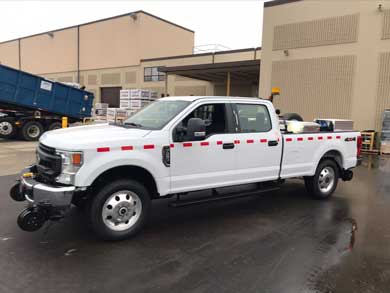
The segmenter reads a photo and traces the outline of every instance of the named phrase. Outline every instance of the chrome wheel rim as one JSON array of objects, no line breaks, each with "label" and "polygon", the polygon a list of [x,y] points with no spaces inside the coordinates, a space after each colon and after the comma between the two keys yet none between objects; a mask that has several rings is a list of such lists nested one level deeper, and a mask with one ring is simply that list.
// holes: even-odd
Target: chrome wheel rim
[{"label": "chrome wheel rim", "polygon": [[335,183],[335,172],[333,168],[328,166],[323,169],[322,170],[318,178],[318,185],[321,192],[326,193],[330,191],[333,187]]},{"label": "chrome wheel rim", "polygon": [[40,132],[40,131],[39,127],[35,125],[31,125],[27,130],[27,132],[29,136],[30,137],[35,138],[39,136]]},{"label": "chrome wheel rim", "polygon": [[131,191],[126,190],[122,190],[114,193],[106,200],[103,206],[102,211],[102,218],[105,225],[110,229],[114,231],[123,231],[129,229],[135,225],[139,219],[141,215],[142,211],[142,203],[138,195]]},{"label": "chrome wheel rim", "polygon": [[0,122],[0,134],[3,135],[10,135],[12,133],[13,127],[11,123],[6,121],[2,121],[4,122]]}]

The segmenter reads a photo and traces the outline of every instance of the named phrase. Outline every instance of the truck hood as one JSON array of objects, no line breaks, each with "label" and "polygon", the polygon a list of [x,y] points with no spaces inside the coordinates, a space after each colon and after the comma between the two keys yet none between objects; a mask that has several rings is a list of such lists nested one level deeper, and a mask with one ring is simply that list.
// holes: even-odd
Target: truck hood
[{"label": "truck hood", "polygon": [[40,143],[41,143],[47,146],[62,150],[74,151],[95,148],[98,146],[104,146],[123,141],[127,141],[135,139],[139,139],[147,135],[152,130],[147,130],[135,128],[125,128],[119,126],[104,124],[81,126],[45,132],[40,139]]}]

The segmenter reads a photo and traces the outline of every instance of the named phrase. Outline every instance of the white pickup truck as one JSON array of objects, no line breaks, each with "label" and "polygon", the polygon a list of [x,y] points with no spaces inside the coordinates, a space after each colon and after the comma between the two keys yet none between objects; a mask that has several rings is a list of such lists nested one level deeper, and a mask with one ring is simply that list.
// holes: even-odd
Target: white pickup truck
[{"label": "white pickup truck", "polygon": [[[243,194],[220,194],[221,187],[249,184],[261,188],[252,191],[269,190],[289,178],[298,177],[304,178],[306,188],[315,198],[324,199],[330,197],[335,190],[339,179],[352,180],[352,168],[357,167],[361,144],[360,132],[322,132],[293,134],[280,130],[279,117],[270,101],[254,98],[216,97],[164,97],[153,103],[128,119],[121,125],[98,124],[51,131],[42,135],[37,151],[37,163],[23,170],[20,178],[10,192],[11,197],[18,201],[28,200],[28,207],[19,215],[18,224],[23,230],[32,231],[38,230],[47,220],[54,220],[62,218],[71,205],[84,206],[92,228],[101,238],[116,240],[133,235],[143,227],[149,215],[152,200],[177,195],[176,206],[229,198]],[[187,193],[206,189],[213,190],[211,198],[188,199]]]}]

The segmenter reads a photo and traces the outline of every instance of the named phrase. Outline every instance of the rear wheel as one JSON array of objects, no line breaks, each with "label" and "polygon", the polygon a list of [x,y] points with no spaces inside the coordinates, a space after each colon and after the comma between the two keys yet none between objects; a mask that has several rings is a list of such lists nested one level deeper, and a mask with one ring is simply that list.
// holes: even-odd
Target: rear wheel
[{"label": "rear wheel", "polygon": [[150,211],[150,198],[147,190],[141,183],[131,180],[120,179],[111,182],[100,190],[95,196],[89,200],[88,215],[91,226],[95,233],[101,238],[107,240],[121,240],[134,235],[142,229],[146,222]]},{"label": "rear wheel", "polygon": [[5,118],[0,118],[0,138],[7,139],[13,138],[16,134],[16,127],[12,118],[7,118],[7,117]]},{"label": "rear wheel", "polygon": [[335,190],[337,186],[339,177],[339,170],[337,164],[332,160],[324,160],[317,166],[316,172],[314,176],[305,178],[305,183],[307,190],[314,198],[321,199],[325,199],[331,197]]},{"label": "rear wheel", "polygon": [[62,128],[62,124],[59,122],[53,122],[48,128],[49,132],[50,130],[54,130]]},{"label": "rear wheel", "polygon": [[42,134],[44,130],[42,124],[36,121],[32,121],[25,123],[22,128],[22,133],[21,133],[23,138],[28,141],[35,141],[39,139],[39,138]]}]

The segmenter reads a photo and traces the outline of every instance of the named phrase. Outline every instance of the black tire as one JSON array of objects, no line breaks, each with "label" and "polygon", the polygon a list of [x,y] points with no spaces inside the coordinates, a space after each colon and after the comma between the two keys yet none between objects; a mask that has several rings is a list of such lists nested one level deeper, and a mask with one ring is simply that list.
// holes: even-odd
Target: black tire
[{"label": "black tire", "polygon": [[28,141],[34,141],[38,140],[44,131],[44,129],[41,123],[36,121],[29,121],[23,125],[21,130],[22,138]]},{"label": "black tire", "polygon": [[[324,159],[326,160],[321,161],[317,168],[314,176],[310,177],[305,177],[305,184],[306,188],[310,195],[317,199],[326,199],[331,197],[337,187],[339,176],[339,169],[336,163],[332,160]],[[333,177],[331,173],[332,173],[333,171]],[[322,185],[322,187],[319,186]]]},{"label": "black tire", "polygon": [[298,121],[303,121],[303,119],[299,114],[295,113],[287,113],[283,114],[283,116],[284,119],[289,121],[293,120]]},{"label": "black tire", "polygon": [[4,118],[0,118],[0,138],[5,139],[10,139],[15,137],[17,132],[17,130],[14,119],[13,118],[5,117]]},{"label": "black tire", "polygon": [[59,122],[54,122],[50,124],[48,128],[49,132],[51,130],[54,130],[62,128],[62,124]]},{"label": "black tire", "polygon": [[[135,235],[143,228],[147,221],[150,211],[151,202],[149,194],[146,188],[139,182],[133,180],[123,179],[118,179],[109,183],[102,188],[98,192],[95,196],[89,199],[87,213],[89,224],[98,237],[104,240],[122,240]],[[127,195],[121,191],[127,191],[131,192],[130,202],[135,198],[134,194],[138,197],[137,201],[140,200],[141,204],[133,203],[129,209],[131,215],[130,220],[134,217],[134,224],[127,228],[126,227],[129,223],[129,219],[124,223],[125,218],[118,224],[118,228],[125,229],[120,231],[116,230],[117,225],[114,224],[108,225],[107,222],[114,222],[115,219],[106,217],[103,221],[105,211],[110,210],[112,214],[118,221],[120,218],[121,204],[127,202],[122,200],[122,195]],[[115,194],[119,194],[121,199],[117,201],[117,206],[112,206],[109,204],[113,198],[120,198]],[[142,209],[137,214],[135,212],[137,207]]]}]

